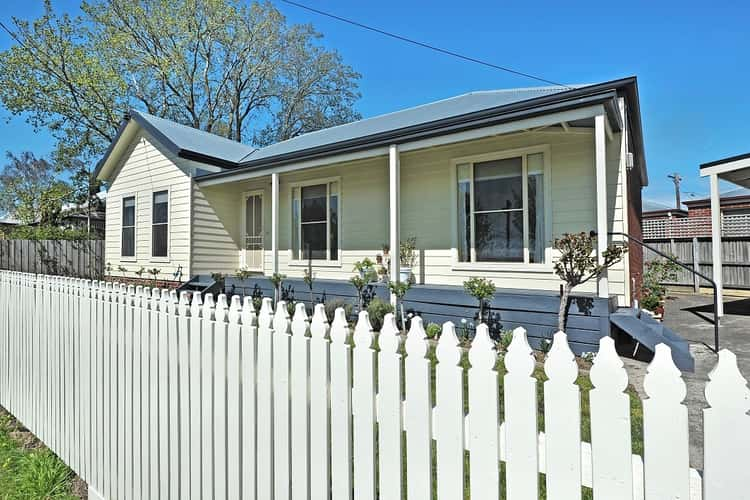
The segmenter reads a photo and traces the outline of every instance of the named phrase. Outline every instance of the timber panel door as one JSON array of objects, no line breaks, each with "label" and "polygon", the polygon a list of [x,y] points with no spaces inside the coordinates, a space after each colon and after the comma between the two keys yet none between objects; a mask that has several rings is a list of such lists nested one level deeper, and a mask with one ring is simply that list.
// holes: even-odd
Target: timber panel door
[{"label": "timber panel door", "polygon": [[245,222],[244,227],[244,265],[249,269],[255,271],[263,271],[264,246],[263,235],[263,206],[262,193],[250,193],[245,196],[244,212],[244,218]]}]

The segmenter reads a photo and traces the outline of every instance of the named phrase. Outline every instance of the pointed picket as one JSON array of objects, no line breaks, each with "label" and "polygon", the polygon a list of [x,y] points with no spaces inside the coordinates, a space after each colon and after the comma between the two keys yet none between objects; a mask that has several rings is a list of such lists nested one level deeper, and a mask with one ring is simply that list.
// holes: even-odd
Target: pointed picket
[{"label": "pointed picket", "polygon": [[705,388],[705,397],[710,407],[703,410],[704,422],[704,500],[737,499],[747,497],[747,485],[746,481],[747,459],[750,454],[750,417],[747,413],[750,409],[750,392],[746,380],[739,371],[735,354],[725,348],[719,352],[717,364],[708,375],[709,380]]},{"label": "pointed picket", "polygon": [[138,285],[136,289],[134,304],[132,349],[132,364],[133,368],[132,387],[133,392],[132,397],[133,404],[132,409],[133,422],[132,433],[133,487],[133,498],[143,498],[143,468],[146,461],[144,455],[147,450],[146,428],[143,422],[143,410],[145,403],[143,396],[146,392],[143,384],[146,367],[144,363],[144,331],[147,332],[147,327],[144,323],[143,316],[146,309],[143,286]]},{"label": "pointed picket", "polygon": [[235,500],[240,498],[241,451],[240,404],[242,397],[240,382],[241,378],[241,315],[242,307],[239,295],[232,296],[228,317],[226,360],[227,374],[227,397],[226,401],[227,411],[227,427],[226,431],[227,439],[227,498]]},{"label": "pointed picket", "polygon": [[178,311],[177,348],[177,363],[178,377],[176,383],[176,391],[178,395],[179,464],[179,479],[180,483],[179,490],[182,498],[191,499],[190,460],[191,437],[190,426],[190,391],[189,368],[189,348],[190,326],[191,322],[189,296],[188,292],[182,291],[179,297]]},{"label": "pointed picket", "polygon": [[553,343],[544,366],[548,379],[544,384],[545,451],[546,489],[548,500],[573,500],[581,498],[581,447],[580,424],[580,389],[576,382],[578,370],[574,355],[569,346],[565,332],[559,331],[554,335]]},{"label": "pointed picket", "polygon": [[411,319],[411,326],[405,342],[406,357],[405,364],[406,386],[406,407],[405,416],[408,482],[407,487],[407,496],[409,500],[428,499],[432,497],[431,465],[432,415],[432,407],[430,399],[430,362],[426,357],[428,346],[421,318],[416,316]]},{"label": "pointed picket", "polygon": [[354,346],[353,353],[353,385],[352,400],[353,414],[354,496],[354,500],[374,500],[376,491],[375,482],[375,355],[373,348],[373,342],[374,338],[367,311],[360,311],[353,335]]},{"label": "pointed picket", "polygon": [[331,325],[330,336],[331,340],[330,349],[330,376],[331,406],[330,423],[332,431],[331,436],[331,500],[350,500],[352,492],[352,477],[351,394],[351,347],[348,341],[349,329],[344,308],[337,308]]},{"label": "pointed picket", "polygon": [[214,490],[214,471],[213,450],[214,428],[213,389],[213,373],[214,325],[215,304],[211,293],[205,293],[202,309],[201,354],[201,392],[200,399],[202,403],[201,414],[201,498],[213,498]]},{"label": "pointed picket", "polygon": [[329,387],[330,361],[329,348],[330,344],[328,336],[329,328],[324,305],[316,304],[310,327],[311,336],[310,345],[310,454],[312,458],[310,464],[310,500],[328,500],[330,488],[330,469],[329,465],[330,449],[330,421],[329,406],[330,402]]},{"label": "pointed picket", "polygon": [[462,498],[464,494],[464,414],[463,369],[460,365],[462,353],[453,322],[445,322],[436,350],[438,363],[436,369],[436,420],[435,427],[437,459],[437,490],[438,498]]},{"label": "pointed picket", "polygon": [[169,352],[170,306],[171,302],[168,290],[164,289],[161,293],[159,304],[158,325],[158,345],[157,358],[158,362],[157,381],[158,386],[157,393],[158,411],[157,432],[159,453],[158,457],[159,491],[160,498],[170,499],[170,491],[172,484],[172,480],[170,476],[170,430],[171,424],[169,416],[170,397],[169,392]]},{"label": "pointed picket", "polygon": [[310,491],[309,424],[309,340],[307,336],[309,325],[305,304],[297,302],[292,322],[290,391],[291,389],[291,442],[292,456],[291,473],[292,483],[291,496],[292,500],[307,500]]},{"label": "pointed picket", "polygon": [[124,415],[124,427],[123,431],[124,441],[124,464],[120,467],[124,467],[124,497],[133,499],[133,435],[132,431],[134,418],[133,409],[133,342],[135,334],[135,321],[140,319],[136,314],[135,303],[135,289],[131,284],[127,289],[126,313],[125,317],[124,348],[124,407],[120,410]]},{"label": "pointed picket", "polygon": [[255,436],[256,420],[255,384],[256,376],[255,370],[256,362],[255,358],[257,331],[255,311],[253,306],[251,297],[245,297],[243,303],[241,314],[241,351],[240,355],[241,373],[241,388],[242,396],[240,402],[241,423],[240,427],[241,437],[241,460],[240,497],[244,500],[256,499],[256,440]]},{"label": "pointed picket", "polygon": [[200,292],[192,292],[190,311],[189,364],[190,414],[190,434],[189,438],[190,446],[190,463],[189,467],[191,499],[200,499],[202,494],[202,469],[201,460],[203,443],[201,413],[202,403],[201,399],[203,383],[202,360],[202,346],[204,325],[202,317],[203,304]]},{"label": "pointed picket", "polygon": [[226,500],[227,488],[227,388],[227,322],[229,309],[226,296],[223,292],[218,296],[215,313],[214,329],[213,370],[213,407],[214,415],[213,422],[214,486],[214,499],[219,500]]},{"label": "pointed picket", "polygon": [[258,498],[273,499],[274,469],[273,471],[274,460],[273,425],[274,421],[273,408],[273,370],[272,360],[273,352],[272,335],[273,307],[271,298],[263,298],[262,305],[258,318],[257,365],[257,479]]},{"label": "pointed picket", "polygon": [[291,461],[290,438],[290,387],[289,383],[290,365],[290,320],[286,301],[280,301],[277,305],[273,323],[273,391],[274,467],[274,500],[288,500],[290,496],[290,467]]},{"label": "pointed picket", "polygon": [[527,339],[525,329],[518,327],[513,332],[513,338],[504,359],[507,372],[504,377],[504,393],[506,460],[506,492],[508,500],[538,500],[538,444],[536,420],[537,413],[536,380],[532,375],[535,365],[535,358]]},{"label": "pointed picket", "polygon": [[378,417],[379,487],[380,498],[384,500],[400,500],[403,475],[402,435],[403,421],[401,388],[402,374],[401,338],[393,312],[384,316],[382,329],[378,338],[378,342],[380,351],[378,355],[378,384],[377,413]]},{"label": "pointed picket", "polygon": [[646,500],[670,498],[677,499],[689,499],[690,489],[689,483],[688,416],[687,407],[682,403],[687,393],[686,386],[679,371],[673,362],[670,348],[665,344],[657,344],[653,361],[649,365],[644,380],[644,389],[648,397],[643,403],[645,495]]},{"label": "pointed picket", "polygon": [[600,341],[600,349],[594,360],[590,375],[594,388],[590,391],[591,433],[593,467],[592,471],[594,496],[594,500],[633,500],[633,488],[630,416],[629,396],[623,392],[627,388],[628,378],[622,362],[615,351],[614,340],[610,337],[603,337]]},{"label": "pointed picket", "polygon": [[472,500],[497,500],[500,494],[498,461],[500,457],[498,423],[499,404],[498,393],[498,373],[494,368],[497,360],[494,344],[489,336],[489,330],[485,324],[479,324],[469,352],[470,369],[468,373],[469,395],[469,410],[468,421],[469,428],[470,474],[471,496]]}]

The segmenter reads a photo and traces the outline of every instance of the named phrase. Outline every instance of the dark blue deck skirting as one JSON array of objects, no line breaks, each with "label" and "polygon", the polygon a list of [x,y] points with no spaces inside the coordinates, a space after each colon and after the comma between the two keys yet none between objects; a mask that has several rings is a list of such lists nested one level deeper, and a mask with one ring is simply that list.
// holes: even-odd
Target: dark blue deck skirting
[{"label": "dark blue deck skirting", "polygon": [[[559,305],[558,293],[511,289],[498,289],[490,305],[491,328],[495,331],[523,326],[527,331],[530,343],[536,348],[543,338],[550,338],[557,329],[557,317]],[[458,327],[463,319],[472,324],[477,314],[477,302],[459,286],[416,285],[407,293],[404,305],[406,312],[421,315],[425,323],[453,321]],[[614,300],[577,293],[571,300],[567,323],[567,332],[570,345],[575,353],[598,351],[599,338],[610,334],[609,316],[616,308]],[[356,304],[356,292],[353,286],[346,281],[317,279],[313,285],[313,299],[316,303],[340,298]],[[266,277],[259,276],[242,280],[232,277],[226,277],[225,288],[227,294],[251,295],[260,291],[264,296],[273,297],[273,287]],[[290,293],[294,300],[304,302],[309,305],[310,297],[307,285],[300,279],[288,279],[284,281],[284,288],[290,287]],[[389,296],[387,287],[383,284],[374,284],[371,291],[376,296],[387,301]]]}]

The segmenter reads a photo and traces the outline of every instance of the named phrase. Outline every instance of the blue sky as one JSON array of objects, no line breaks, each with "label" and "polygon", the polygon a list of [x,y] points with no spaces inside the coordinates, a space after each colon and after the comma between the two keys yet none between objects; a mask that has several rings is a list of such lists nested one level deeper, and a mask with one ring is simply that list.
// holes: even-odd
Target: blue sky
[{"label": "blue sky", "polygon": [[[750,101],[747,90],[750,79],[750,29],[750,2],[634,1],[621,2],[499,1],[408,1],[355,2],[342,0],[301,0],[310,6],[505,66],[563,83],[589,83],[633,75],[638,76],[650,182],[645,197],[671,204],[674,188],[666,174],[677,171],[683,176],[683,199],[707,193],[708,183],[697,175],[700,163],[750,151]],[[277,1],[276,6],[293,22],[312,22],[325,36],[323,43],[340,51],[346,61],[362,74],[359,111],[367,117],[475,90],[536,86],[537,82],[414,47]],[[0,151],[19,152],[25,148],[44,155],[52,149],[52,141],[44,131],[35,132],[20,118],[0,123]],[[5,0],[0,18],[7,22],[12,15],[31,19],[42,11],[42,1]],[[79,0],[53,0],[54,8],[76,14]],[[9,37],[0,33],[0,49],[10,45]],[[0,118],[9,114],[0,108]]]}]

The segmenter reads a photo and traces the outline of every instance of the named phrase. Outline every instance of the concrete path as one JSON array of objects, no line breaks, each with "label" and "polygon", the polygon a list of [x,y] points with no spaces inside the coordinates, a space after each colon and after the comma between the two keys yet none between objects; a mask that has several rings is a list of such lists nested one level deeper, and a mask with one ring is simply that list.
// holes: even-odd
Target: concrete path
[{"label": "concrete path", "polygon": [[[691,295],[673,294],[666,303],[664,319],[665,325],[690,342],[690,348],[695,360],[695,373],[683,373],[688,390],[685,402],[688,406],[691,447],[690,448],[690,461],[692,467],[699,469],[703,467],[702,420],[702,410],[707,406],[703,392],[709,371],[714,367],[717,357],[713,350],[714,340],[712,295]],[[725,315],[721,321],[719,348],[731,349],[737,357],[739,368],[744,377],[750,381],[750,298],[727,296],[724,301]],[[625,360],[631,382],[643,398],[643,378],[646,372],[647,363],[633,360]]]}]

